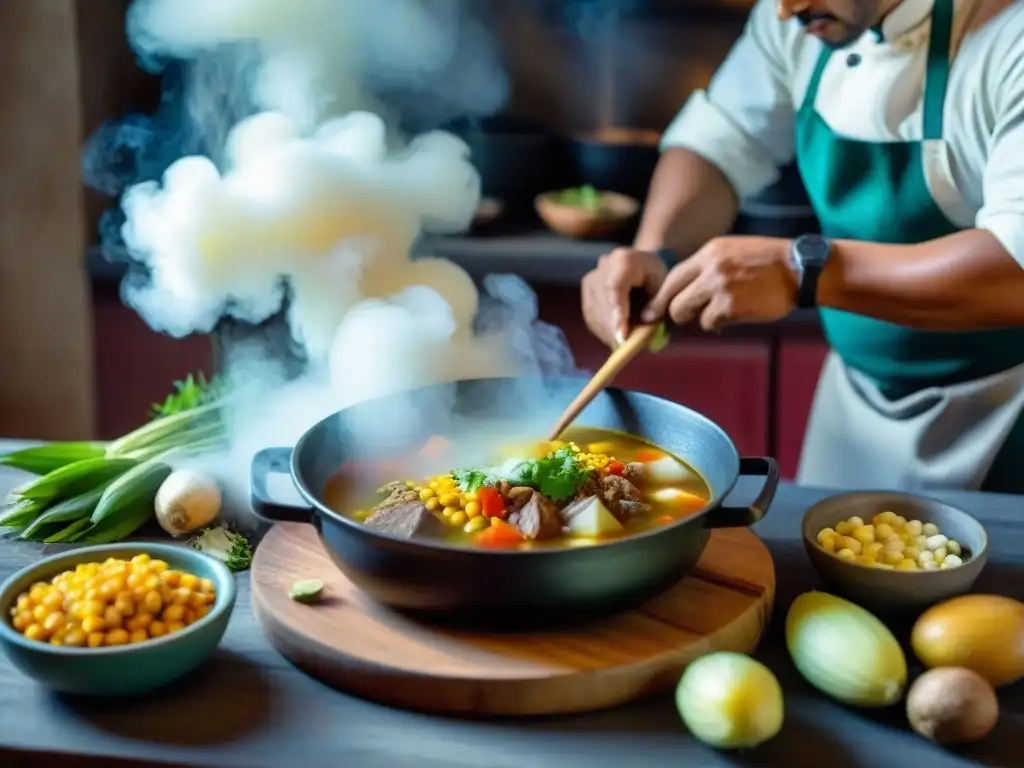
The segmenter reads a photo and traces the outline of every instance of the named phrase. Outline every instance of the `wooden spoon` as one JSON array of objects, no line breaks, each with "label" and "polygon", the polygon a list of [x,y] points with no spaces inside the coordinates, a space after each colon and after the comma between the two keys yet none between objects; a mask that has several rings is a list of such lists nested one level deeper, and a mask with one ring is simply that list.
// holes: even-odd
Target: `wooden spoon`
[{"label": "wooden spoon", "polygon": [[649,345],[660,323],[636,325],[626,340],[613,351],[605,362],[561,415],[549,434],[549,440],[557,440],[561,434],[579,415],[602,390],[607,387],[624,368],[631,361],[644,349]]}]

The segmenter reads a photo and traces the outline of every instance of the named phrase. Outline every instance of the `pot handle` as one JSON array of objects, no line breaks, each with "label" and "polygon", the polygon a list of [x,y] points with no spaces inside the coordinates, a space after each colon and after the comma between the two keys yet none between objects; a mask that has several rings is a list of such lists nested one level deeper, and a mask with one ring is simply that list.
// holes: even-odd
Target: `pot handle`
[{"label": "pot handle", "polygon": [[745,507],[720,506],[710,511],[705,518],[705,528],[721,528],[748,527],[758,522],[766,515],[775,495],[780,478],[778,464],[775,459],[767,457],[740,458],[739,476],[763,476],[765,481],[758,495],[750,505]]},{"label": "pot handle", "polygon": [[267,489],[267,478],[273,474],[290,474],[290,467],[292,448],[274,447],[260,450],[254,456],[251,463],[250,480],[250,500],[254,513],[259,517],[271,523],[284,522],[312,523],[313,509],[307,506],[281,504],[272,500]]}]

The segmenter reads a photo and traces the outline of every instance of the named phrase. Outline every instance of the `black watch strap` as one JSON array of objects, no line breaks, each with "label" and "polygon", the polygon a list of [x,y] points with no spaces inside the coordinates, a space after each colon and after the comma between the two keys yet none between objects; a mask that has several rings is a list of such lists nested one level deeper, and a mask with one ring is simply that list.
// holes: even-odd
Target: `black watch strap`
[{"label": "black watch strap", "polygon": [[817,306],[817,294],[819,278],[821,273],[821,267],[813,266],[808,265],[804,267],[802,279],[799,288],[797,300],[798,308],[813,308]]},{"label": "black watch strap", "polygon": [[669,270],[673,269],[679,262],[678,257],[672,249],[666,247],[662,247],[655,252],[655,254]]}]

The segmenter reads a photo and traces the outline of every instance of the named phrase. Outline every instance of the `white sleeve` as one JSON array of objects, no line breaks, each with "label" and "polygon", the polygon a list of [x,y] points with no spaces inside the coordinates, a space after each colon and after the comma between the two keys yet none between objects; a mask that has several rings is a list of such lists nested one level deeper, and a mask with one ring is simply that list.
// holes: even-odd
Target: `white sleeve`
[{"label": "white sleeve", "polygon": [[789,26],[777,18],[773,0],[758,0],[743,33],[705,91],[696,91],[665,132],[661,149],[686,148],[698,154],[723,172],[741,198],[758,194],[779,179],[778,167],[790,163],[794,155],[795,112],[792,95],[791,81],[796,62]]},{"label": "white sleeve", "polygon": [[[1016,260],[1024,267],[1024,42],[1019,39],[1012,52],[999,55],[998,61],[1002,70],[991,101],[995,116],[994,128],[988,142],[988,150],[982,184],[983,204],[976,217],[975,227],[990,231]],[[1018,25],[1024,34],[1024,12],[1016,17],[1023,22]]]}]

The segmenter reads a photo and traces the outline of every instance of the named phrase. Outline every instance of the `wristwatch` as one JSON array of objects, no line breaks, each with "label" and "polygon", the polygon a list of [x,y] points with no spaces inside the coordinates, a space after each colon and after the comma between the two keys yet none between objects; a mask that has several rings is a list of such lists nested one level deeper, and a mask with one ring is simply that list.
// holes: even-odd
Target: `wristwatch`
[{"label": "wristwatch", "polygon": [[817,292],[819,277],[827,262],[832,250],[832,242],[823,236],[815,234],[801,235],[793,241],[790,251],[791,264],[798,275],[799,285],[797,299],[797,305],[801,308],[811,308],[817,305]]}]

